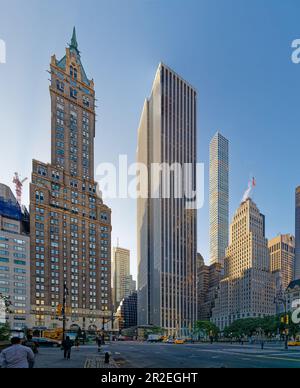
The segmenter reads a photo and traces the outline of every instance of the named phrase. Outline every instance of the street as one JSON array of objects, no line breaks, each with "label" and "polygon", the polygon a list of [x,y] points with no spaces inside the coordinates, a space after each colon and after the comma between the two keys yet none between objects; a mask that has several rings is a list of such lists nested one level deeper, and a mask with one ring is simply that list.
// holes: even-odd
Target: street
[{"label": "street", "polygon": [[[266,345],[265,349],[261,350],[259,345],[215,344],[188,344],[182,345],[160,344],[153,344],[133,342],[117,342],[106,345],[103,350],[104,352],[109,351],[120,368],[235,368],[300,368],[300,349],[292,348],[286,352],[281,345]],[[90,346],[82,346],[78,351],[73,348],[72,355],[72,359],[69,361],[64,360],[62,352],[58,349],[40,349],[36,362],[36,368],[84,368],[88,361],[95,358],[104,359],[104,353],[99,354],[95,345]]]}]

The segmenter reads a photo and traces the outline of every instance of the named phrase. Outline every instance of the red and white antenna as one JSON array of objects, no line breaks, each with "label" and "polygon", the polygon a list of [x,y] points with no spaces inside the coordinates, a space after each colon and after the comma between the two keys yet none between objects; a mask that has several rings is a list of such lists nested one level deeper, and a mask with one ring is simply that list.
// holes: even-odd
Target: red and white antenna
[{"label": "red and white antenna", "polygon": [[14,178],[13,177],[13,182],[15,185],[15,187],[16,197],[19,204],[21,207],[22,201],[22,194],[23,184],[29,179],[27,178],[26,178],[22,180],[21,179],[18,173],[16,171]]}]

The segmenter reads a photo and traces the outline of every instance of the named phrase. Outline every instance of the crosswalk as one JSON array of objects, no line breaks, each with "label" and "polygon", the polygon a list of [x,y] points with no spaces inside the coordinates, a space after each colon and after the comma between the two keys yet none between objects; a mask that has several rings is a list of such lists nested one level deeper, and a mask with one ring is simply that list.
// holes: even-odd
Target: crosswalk
[{"label": "crosswalk", "polygon": [[88,357],[85,362],[84,367],[86,369],[115,369],[119,367],[113,359],[111,359],[109,364],[105,364],[103,357]]}]

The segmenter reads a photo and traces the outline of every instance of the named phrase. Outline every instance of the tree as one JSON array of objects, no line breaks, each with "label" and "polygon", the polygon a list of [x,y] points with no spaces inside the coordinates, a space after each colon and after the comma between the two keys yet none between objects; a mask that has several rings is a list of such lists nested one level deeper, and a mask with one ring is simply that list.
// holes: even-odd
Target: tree
[{"label": "tree", "polygon": [[208,337],[210,336],[217,337],[220,331],[218,327],[216,325],[209,321],[196,321],[194,328],[194,333],[198,335],[202,333],[204,333],[204,335]]},{"label": "tree", "polygon": [[[270,336],[275,335],[279,332],[283,332],[287,326],[284,322],[284,315],[280,315],[276,316],[269,316],[262,318],[250,318],[238,320],[234,322],[224,330],[224,336],[229,337],[239,338],[243,336],[252,336],[257,333],[263,331],[266,336]],[[296,336],[300,329],[300,325],[296,325],[292,322],[290,317],[288,326],[291,335]]]},{"label": "tree", "polygon": [[10,334],[10,327],[9,323],[5,323],[5,324],[0,325],[0,341],[4,341],[9,340]]},{"label": "tree", "polygon": [[266,327],[267,329],[267,322],[264,322],[264,319],[260,318],[249,318],[245,319],[241,319],[234,322],[224,330],[224,335],[227,337],[239,338],[243,336],[252,336],[260,329],[264,330],[264,332]]}]

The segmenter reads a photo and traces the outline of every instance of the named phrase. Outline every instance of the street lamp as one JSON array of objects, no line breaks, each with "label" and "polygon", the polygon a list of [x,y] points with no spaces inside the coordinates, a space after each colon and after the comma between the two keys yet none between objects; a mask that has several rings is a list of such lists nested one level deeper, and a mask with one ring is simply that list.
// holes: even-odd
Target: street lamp
[{"label": "street lamp", "polygon": [[287,350],[289,349],[288,344],[288,329],[289,325],[288,318],[288,310],[287,306],[288,302],[287,298],[288,294],[288,291],[285,291],[277,296],[275,299],[275,303],[279,302],[280,303],[284,306],[284,318],[285,336],[285,350]]},{"label": "street lamp", "polygon": [[102,324],[102,342],[104,345],[105,341],[105,333],[104,335],[105,329],[105,324],[107,324],[111,322],[112,322],[112,328],[114,325],[114,321],[115,319],[113,311],[111,317],[111,318],[107,320],[106,320],[104,316],[103,315]]},{"label": "street lamp", "polygon": [[63,291],[63,305],[62,309],[63,323],[63,340],[65,340],[66,322],[66,299],[67,295],[69,295],[68,289],[65,281]]}]

